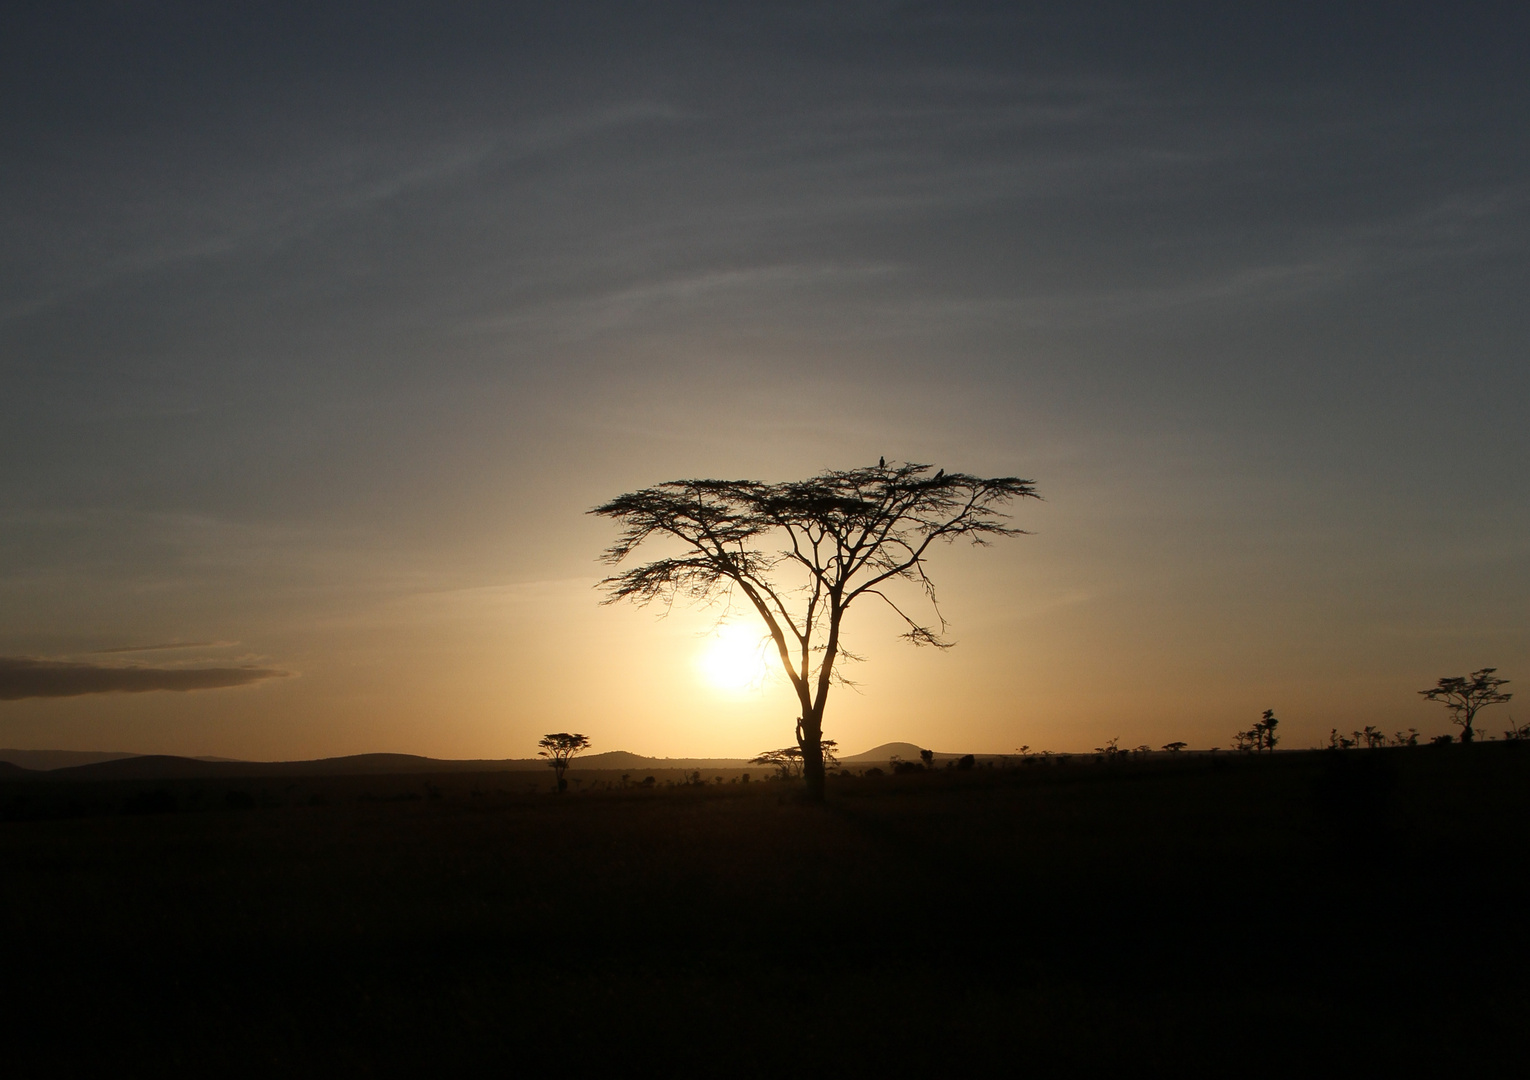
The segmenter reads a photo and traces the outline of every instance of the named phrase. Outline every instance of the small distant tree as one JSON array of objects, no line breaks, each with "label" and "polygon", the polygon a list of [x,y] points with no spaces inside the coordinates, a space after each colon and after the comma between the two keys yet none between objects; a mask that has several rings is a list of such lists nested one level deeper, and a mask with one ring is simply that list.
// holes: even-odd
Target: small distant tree
[{"label": "small distant tree", "polygon": [[1339,734],[1336,729],[1331,729],[1328,748],[1336,750],[1345,750],[1353,748],[1356,744],[1356,739],[1344,736]]},{"label": "small distant tree", "polygon": [[1475,737],[1473,722],[1477,713],[1486,706],[1509,701],[1513,694],[1500,692],[1499,688],[1510,680],[1495,677],[1496,668],[1488,667],[1472,673],[1467,677],[1442,677],[1435,687],[1417,692],[1426,699],[1443,703],[1450,714],[1451,722],[1462,729],[1460,739],[1461,743],[1471,743]]},{"label": "small distant tree", "polygon": [[545,735],[539,742],[541,749],[538,756],[548,759],[547,764],[554,770],[556,778],[556,789],[560,794],[568,788],[565,774],[573,757],[589,748],[591,742],[584,734],[563,732]]},{"label": "small distant tree", "polygon": [[1104,746],[1095,748],[1095,752],[1102,755],[1108,760],[1113,760],[1117,754],[1122,753],[1119,744],[1119,737],[1115,737],[1107,741]]},{"label": "small distant tree", "polygon": [[750,760],[750,764],[765,766],[776,770],[778,780],[789,780],[800,770],[801,752],[799,748],[790,747],[782,749],[766,751]]},{"label": "small distant tree", "polygon": [[1416,728],[1411,728],[1406,732],[1399,731],[1392,737],[1391,745],[1396,746],[1417,746],[1418,742],[1419,734]]},{"label": "small distant tree", "polygon": [[1384,746],[1386,742],[1386,736],[1381,730],[1371,725],[1367,725],[1361,732],[1356,733],[1360,740],[1364,742],[1368,750]]},{"label": "small distant tree", "polygon": [[1178,753],[1186,749],[1188,745],[1185,741],[1175,741],[1163,746],[1162,749],[1170,753]]},{"label": "small distant tree", "polygon": [[1248,730],[1235,733],[1236,749],[1246,752],[1272,751],[1279,740],[1274,731],[1279,723],[1272,710],[1265,709],[1261,719]]},{"label": "small distant tree", "polygon": [[[794,746],[780,749],[767,751],[750,760],[750,764],[762,765],[774,768],[777,772],[777,777],[782,780],[789,780],[803,775],[803,752],[800,747]],[[822,740],[823,760],[828,768],[838,767],[839,762],[835,753],[837,746],[836,740]]]},{"label": "small distant tree", "polygon": [[933,763],[934,755],[932,750],[928,749],[921,749],[919,755],[922,763],[925,769],[933,769]]},{"label": "small distant tree", "polygon": [[1263,712],[1261,721],[1254,726],[1259,738],[1259,748],[1271,753],[1278,741],[1275,730],[1279,723],[1272,710],[1267,709]]},{"label": "small distant tree", "polygon": [[1522,724],[1516,722],[1511,716],[1509,722],[1511,727],[1503,733],[1506,741],[1517,741],[1530,740],[1530,721]]}]

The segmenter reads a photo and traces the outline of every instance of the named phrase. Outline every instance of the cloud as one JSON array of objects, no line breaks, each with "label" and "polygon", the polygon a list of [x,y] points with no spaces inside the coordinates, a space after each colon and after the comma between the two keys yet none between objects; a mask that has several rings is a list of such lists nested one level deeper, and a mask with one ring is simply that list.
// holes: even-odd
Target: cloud
[{"label": "cloud", "polygon": [[177,641],[156,644],[127,646],[96,650],[96,653],[100,655],[155,651],[164,651],[209,648],[226,648],[238,644],[237,642],[203,641]]},{"label": "cloud", "polygon": [[188,691],[239,687],[272,678],[287,677],[291,672],[250,666],[211,668],[114,667],[87,663],[46,661],[27,658],[0,657],[0,700],[16,700],[35,697],[68,697],[112,692],[135,693],[154,691]]}]

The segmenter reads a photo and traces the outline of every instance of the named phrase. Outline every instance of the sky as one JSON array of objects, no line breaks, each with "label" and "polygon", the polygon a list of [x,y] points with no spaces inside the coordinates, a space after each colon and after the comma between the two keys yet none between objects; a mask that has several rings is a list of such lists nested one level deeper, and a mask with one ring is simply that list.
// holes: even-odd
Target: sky
[{"label": "sky", "polygon": [[1510,5],[1210,4],[285,4],[8,4],[0,31],[0,746],[286,759],[387,751],[462,758],[529,757],[546,731],[586,732],[596,748],[666,756],[744,756],[791,743],[795,704],[782,678],[742,677],[716,650],[748,653],[749,628],[716,627],[718,611],[600,606],[601,553],[615,531],[588,510],[627,490],[688,476],[786,480],[887,459],[1034,480],[1042,499],[1014,508],[1021,538],[937,551],[930,565],[957,647],[913,649],[883,611],[852,609],[846,629],[857,686],[830,697],[824,732],[851,753],[897,739],[948,752],[1083,751],[1103,744],[1223,746],[1271,707],[1288,748],[1326,743],[1330,729],[1450,730],[1419,689],[1484,666],[1530,681],[1530,364],[1530,86],[1521,69],[1530,16]]}]

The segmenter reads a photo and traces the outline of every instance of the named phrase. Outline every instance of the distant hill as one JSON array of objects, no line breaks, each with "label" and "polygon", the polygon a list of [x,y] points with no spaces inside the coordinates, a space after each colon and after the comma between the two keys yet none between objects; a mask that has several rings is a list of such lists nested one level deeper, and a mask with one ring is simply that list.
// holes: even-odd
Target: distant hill
[{"label": "distant hill", "polygon": [[[885,763],[895,758],[908,761],[919,761],[921,748],[915,744],[904,742],[893,742],[880,745],[860,754],[840,757],[841,762],[848,764]],[[954,755],[936,755],[943,758]]]},{"label": "distant hill", "polygon": [[[300,761],[254,762],[157,755],[124,756],[50,769],[45,774],[17,769],[14,777],[41,776],[60,780],[205,778],[251,776],[316,776],[545,771],[546,759],[435,759],[417,755],[378,753]],[[572,771],[611,771],[733,769],[747,766],[745,759],[677,759],[644,757],[619,750],[575,759]]]},{"label": "distant hill", "polygon": [[6,762],[31,770],[50,770],[138,756],[127,752],[113,752],[58,750],[32,750],[0,749],[0,762]]},{"label": "distant hill", "polygon": [[[20,779],[45,777],[62,780],[137,780],[258,776],[319,776],[544,771],[546,759],[436,759],[417,755],[380,753],[295,761],[256,762],[225,759],[78,751],[0,751],[0,772],[0,778]],[[572,772],[657,772],[663,770],[704,771],[748,770],[750,763],[746,758],[664,758],[644,756],[625,751],[610,751],[574,758]],[[847,765],[884,764],[893,759],[918,761],[920,748],[912,743],[892,742],[840,760]],[[943,761],[958,755],[941,753],[935,757]]]},{"label": "distant hill", "polygon": [[367,754],[314,760],[265,762],[214,760],[163,755],[141,755],[52,770],[48,775],[55,779],[80,780],[103,779],[163,779],[200,777],[373,775],[473,771],[497,771],[532,767],[531,762],[443,761],[415,755],[393,754]]},{"label": "distant hill", "polygon": [[[624,751],[610,751],[603,753],[577,757],[572,764],[574,768],[606,770],[649,769],[727,769],[747,767],[750,760],[742,758],[662,758],[648,757]],[[532,759],[531,764],[545,768],[545,759]]]},{"label": "distant hill", "polygon": [[42,775],[49,779],[64,780],[125,779],[167,779],[240,775],[247,775],[246,768],[255,763],[236,763],[208,762],[197,759],[165,755],[136,755],[52,769]]}]

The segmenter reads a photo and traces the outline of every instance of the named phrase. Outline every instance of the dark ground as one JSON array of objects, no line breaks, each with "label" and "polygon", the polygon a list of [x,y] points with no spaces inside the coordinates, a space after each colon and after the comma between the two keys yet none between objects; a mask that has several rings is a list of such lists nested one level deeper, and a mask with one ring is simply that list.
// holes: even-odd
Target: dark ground
[{"label": "dark ground", "polygon": [[78,1071],[166,1074],[447,1075],[481,1067],[503,1075],[558,1061],[567,1073],[652,1070],[731,1075],[1130,1071],[1302,1072],[1423,1067],[1519,1074],[1530,1028],[1529,746],[1495,744],[1045,766],[834,781],[828,808],[805,807],[779,782],[531,795],[509,774],[89,781],[0,778],[0,1014],[9,1076]]}]

